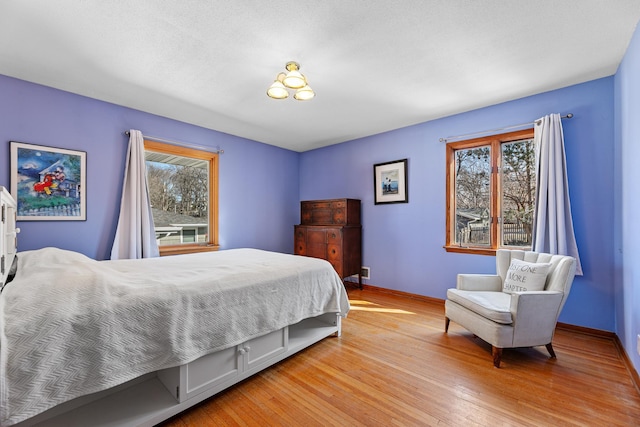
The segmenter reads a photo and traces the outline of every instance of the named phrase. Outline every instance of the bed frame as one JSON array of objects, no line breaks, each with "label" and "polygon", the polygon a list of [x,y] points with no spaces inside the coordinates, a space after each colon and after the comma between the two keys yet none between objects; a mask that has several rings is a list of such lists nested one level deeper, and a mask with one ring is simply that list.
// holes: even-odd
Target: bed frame
[{"label": "bed frame", "polygon": [[[186,364],[150,373],[110,389],[80,397],[52,408],[40,414],[19,423],[14,426],[56,426],[65,427],[108,426],[113,427],[142,426],[153,426],[173,416],[331,335],[341,336],[341,313],[326,313],[263,335],[240,344],[202,357]],[[19,230],[15,226],[15,201],[4,187],[0,187],[0,208],[2,215],[0,226],[0,249],[2,262],[2,284],[16,252],[16,235]]]},{"label": "bed frame", "polygon": [[16,216],[17,210],[15,201],[5,187],[0,186],[0,288],[4,285],[13,261],[17,251],[17,235],[21,229],[16,228]]},{"label": "bed frame", "polygon": [[331,335],[341,336],[341,316],[337,313],[328,313],[314,318],[310,318],[230,348],[207,355],[187,364],[148,374],[108,390],[72,400],[15,425],[20,426],[57,426],[61,427],[82,426],[153,426],[171,417]]}]

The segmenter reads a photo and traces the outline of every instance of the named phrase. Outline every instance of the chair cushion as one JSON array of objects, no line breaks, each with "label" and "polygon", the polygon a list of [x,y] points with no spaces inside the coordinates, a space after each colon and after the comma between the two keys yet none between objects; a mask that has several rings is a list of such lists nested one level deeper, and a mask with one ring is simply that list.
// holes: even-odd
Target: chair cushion
[{"label": "chair cushion", "polygon": [[548,273],[551,267],[551,263],[533,263],[524,261],[517,259],[512,259],[503,284],[503,292],[507,293],[529,291],[540,291],[544,290]]},{"label": "chair cushion", "polygon": [[488,319],[501,324],[511,324],[513,320],[510,310],[511,294],[502,292],[488,291],[468,291],[456,289],[447,289],[447,299],[460,305]]}]

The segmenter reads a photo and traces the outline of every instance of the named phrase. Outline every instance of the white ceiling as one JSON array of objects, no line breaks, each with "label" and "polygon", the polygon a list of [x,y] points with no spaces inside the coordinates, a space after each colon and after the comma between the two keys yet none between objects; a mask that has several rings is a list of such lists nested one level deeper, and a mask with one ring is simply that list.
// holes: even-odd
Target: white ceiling
[{"label": "white ceiling", "polygon": [[[640,0],[625,0],[280,0],[260,1],[238,0],[1,0],[0,5],[0,73],[300,152],[394,129],[614,74],[640,18]],[[288,60],[298,61],[317,97],[310,101],[268,99],[265,91]]]}]

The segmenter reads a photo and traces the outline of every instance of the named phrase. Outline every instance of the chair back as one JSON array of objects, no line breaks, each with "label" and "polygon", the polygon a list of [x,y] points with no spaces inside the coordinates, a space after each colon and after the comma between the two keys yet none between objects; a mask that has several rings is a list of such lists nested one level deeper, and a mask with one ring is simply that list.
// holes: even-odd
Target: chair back
[{"label": "chair back", "polygon": [[505,279],[512,259],[516,259],[533,263],[551,263],[551,267],[547,276],[545,287],[545,291],[558,291],[564,293],[560,307],[560,311],[565,303],[571,288],[575,274],[577,263],[575,258],[565,255],[559,255],[530,251],[499,249],[496,254],[496,272],[501,277],[503,284]]}]

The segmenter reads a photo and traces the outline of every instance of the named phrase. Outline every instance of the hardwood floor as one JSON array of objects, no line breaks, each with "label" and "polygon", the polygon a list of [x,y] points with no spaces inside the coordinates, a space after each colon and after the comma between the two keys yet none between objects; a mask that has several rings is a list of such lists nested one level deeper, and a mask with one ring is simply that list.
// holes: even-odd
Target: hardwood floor
[{"label": "hardwood floor", "polygon": [[564,329],[557,329],[553,344],[558,359],[550,359],[544,347],[524,349],[504,349],[501,369],[493,368],[490,346],[452,322],[448,334],[444,334],[443,304],[373,291],[365,290],[349,289],[352,310],[344,321],[342,338],[330,337],[227,390],[164,423],[163,427],[209,426],[503,426],[640,426],[640,398],[613,340]]}]

